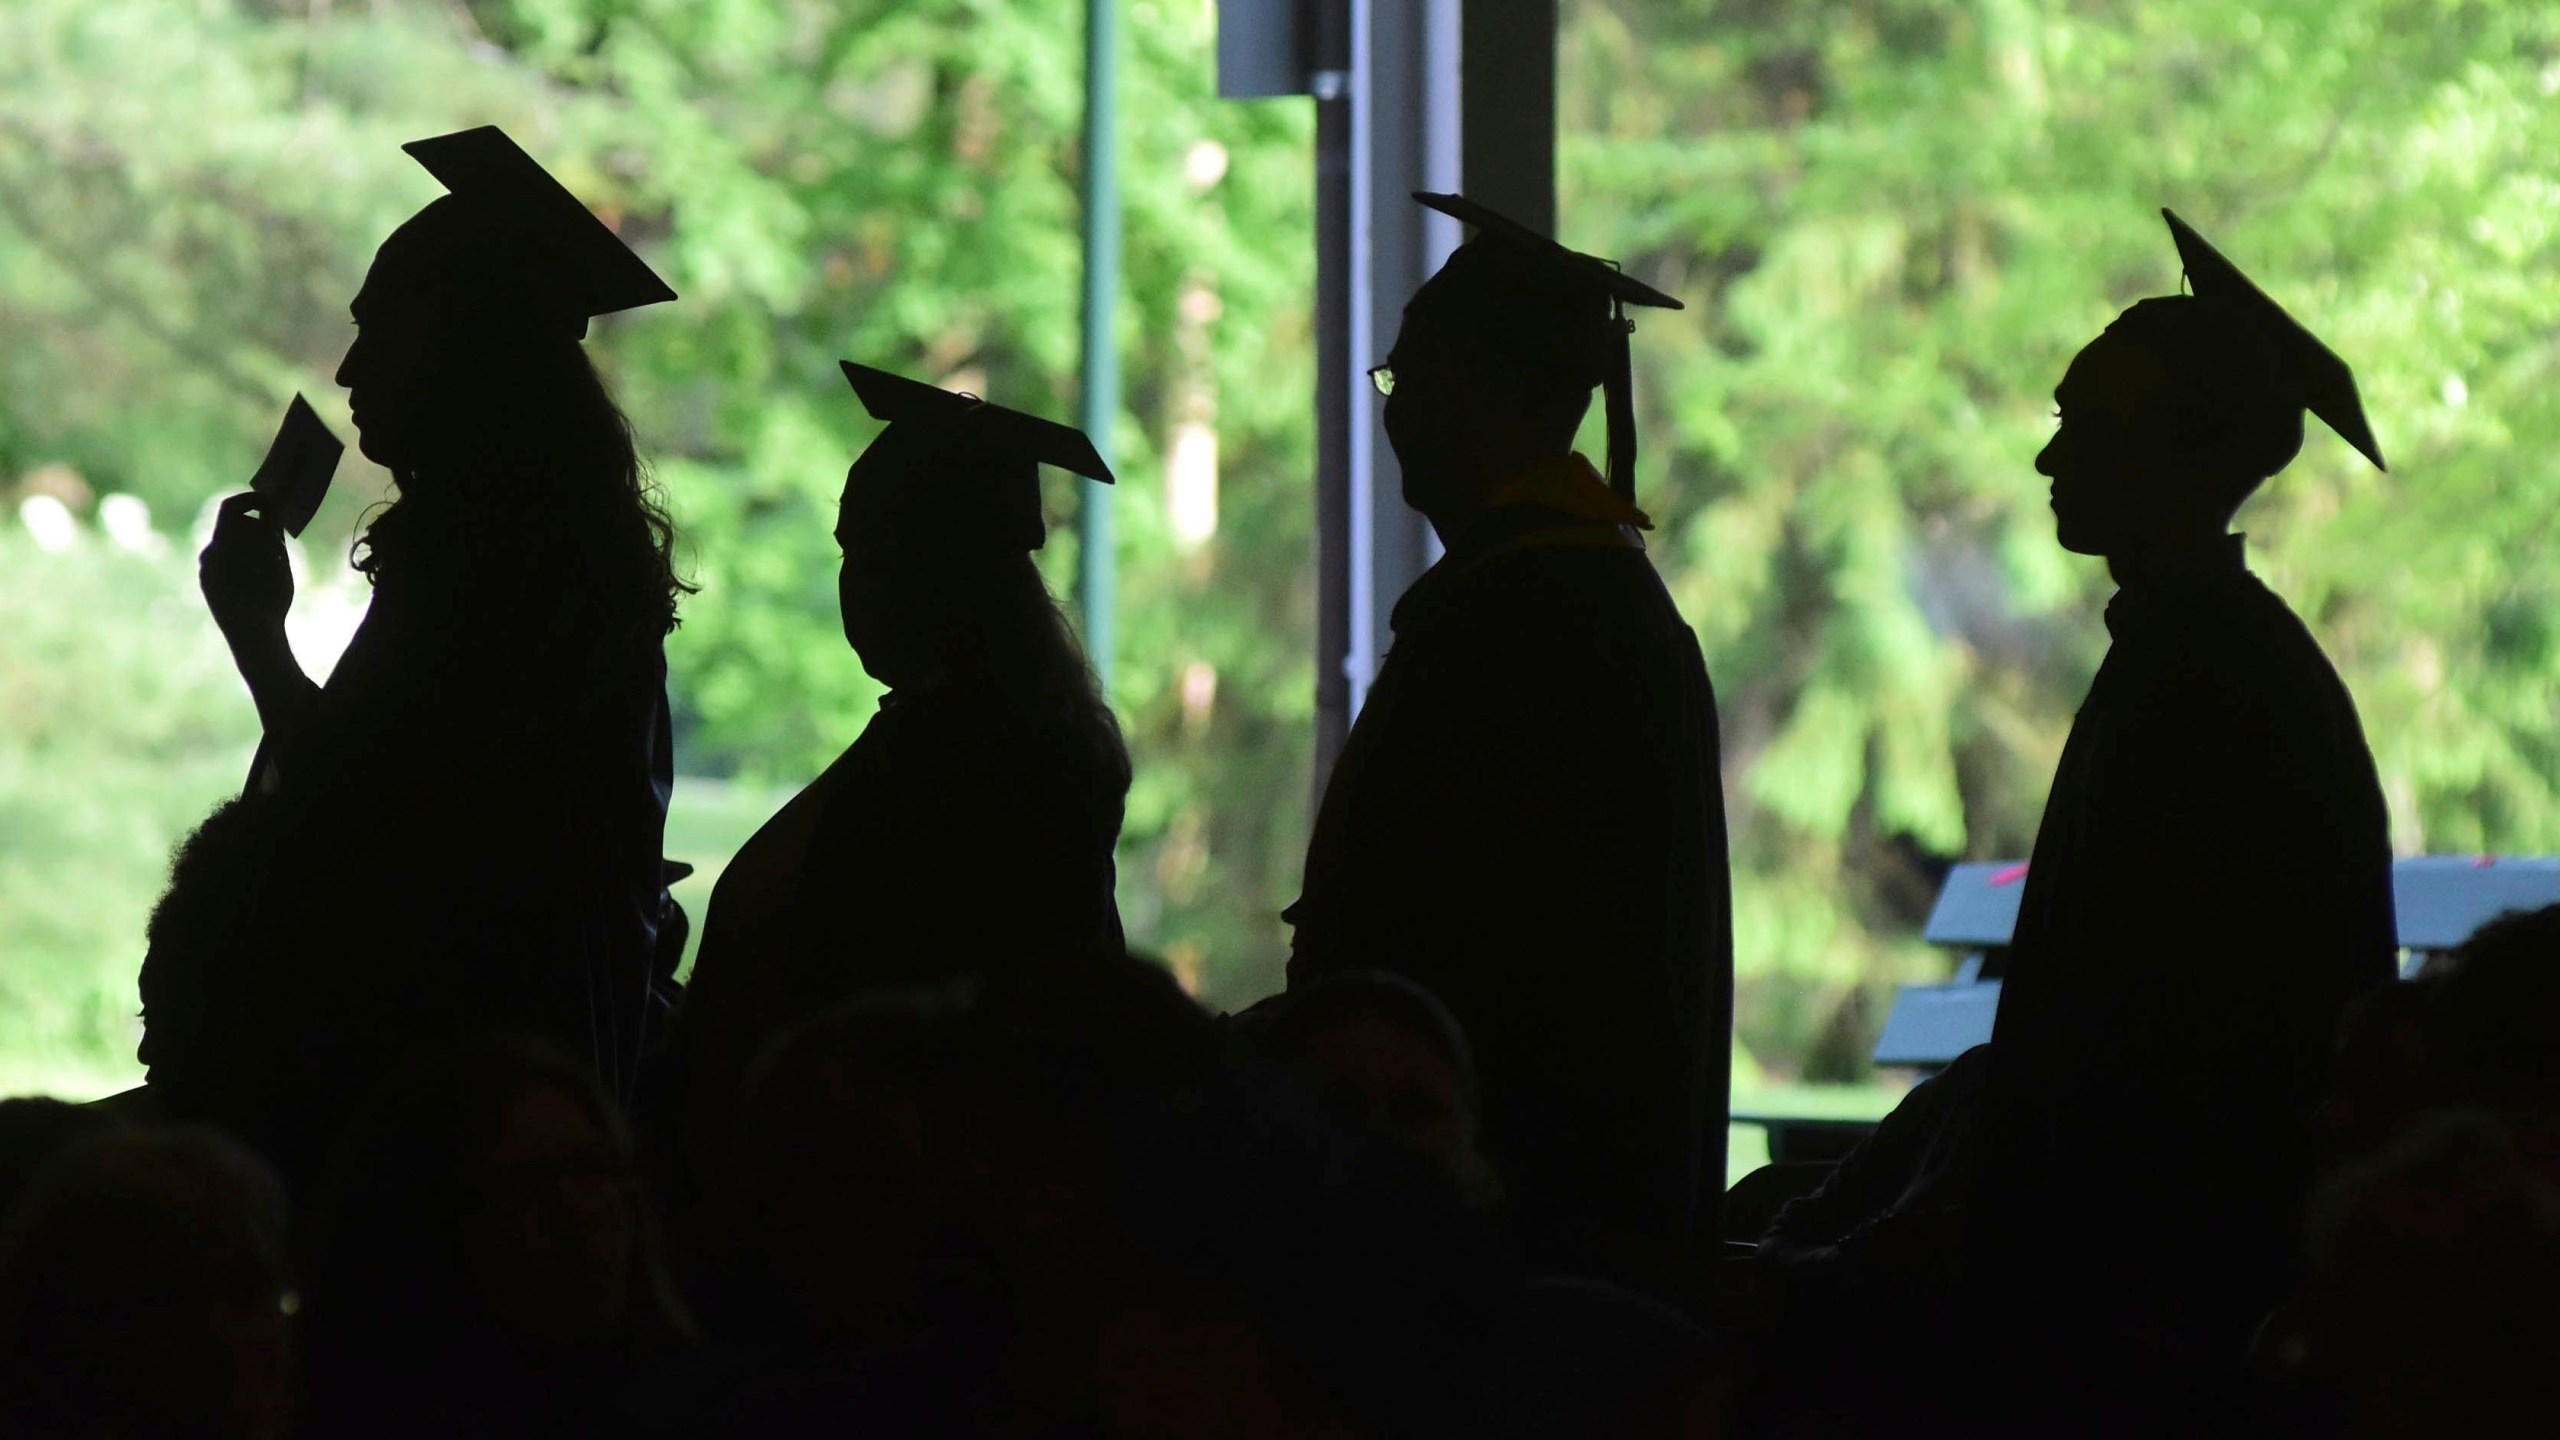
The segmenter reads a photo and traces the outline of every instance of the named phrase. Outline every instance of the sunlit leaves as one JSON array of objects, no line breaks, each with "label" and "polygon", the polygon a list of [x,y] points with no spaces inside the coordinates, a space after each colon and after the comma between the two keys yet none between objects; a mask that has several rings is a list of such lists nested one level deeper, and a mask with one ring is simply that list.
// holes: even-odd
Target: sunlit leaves
[{"label": "sunlit leaves", "polygon": [[2560,608],[2552,457],[2560,427],[2550,331],[2560,316],[2560,194],[2548,158],[2560,151],[2560,26],[2538,7],[2410,0],[2137,3],[2121,0],[1913,0],[1696,6],[1664,0],[1585,0],[1565,8],[1562,145],[1566,233],[1682,293],[1694,309],[1637,336],[1649,503],[1671,541],[1656,548],[1705,645],[1725,703],[1735,833],[1745,1035],[1781,1057],[1805,1034],[1804,985],[1870,984],[1904,971],[1928,888],[1919,857],[2023,855],[2071,712],[2103,645],[2104,568],[2058,551],[2033,457],[2050,429],[2048,393],[2071,354],[2130,300],[2177,284],[2156,207],[2175,205],[2352,360],[2393,470],[2378,476],[2315,424],[2300,460],[2243,513],[2261,574],[2296,603],[2356,690],[2407,848],[2544,850],[2560,843],[2548,641],[2532,617]]},{"label": "sunlit leaves", "polygon": [[[1072,0],[407,0],[305,7],[213,0],[14,0],[0,7],[0,403],[0,488],[35,466],[68,462],[94,490],[130,490],[179,515],[245,477],[285,396],[300,388],[342,429],[346,416],[329,377],[349,337],[346,310],[375,244],[439,188],[397,151],[399,142],[471,124],[502,123],[668,277],[681,302],[596,323],[590,348],[632,416],[685,536],[684,566],[701,587],[668,649],[682,769],[789,784],[809,776],[859,731],[878,692],[844,645],[835,609],[834,504],[847,463],[873,432],[834,366],[849,357],[962,384],[1023,408],[1072,418],[1078,397],[1084,7]],[[1274,985],[1304,835],[1311,698],[1311,123],[1304,103],[1216,101],[1209,6],[1128,4],[1119,74],[1125,282],[1117,316],[1126,401],[1107,437],[1117,466],[1122,609],[1114,687],[1140,768],[1121,872],[1136,942],[1181,953],[1215,998],[1242,1003]],[[1203,544],[1179,548],[1164,518],[1163,454],[1178,397],[1206,391],[1219,433],[1221,528]],[[337,554],[386,481],[351,455],[313,546]],[[1046,572],[1063,592],[1074,572],[1079,483],[1052,475]],[[1177,314],[1186,293],[1214,301],[1188,342]],[[1186,165],[1204,141],[1227,157],[1222,176]]]}]

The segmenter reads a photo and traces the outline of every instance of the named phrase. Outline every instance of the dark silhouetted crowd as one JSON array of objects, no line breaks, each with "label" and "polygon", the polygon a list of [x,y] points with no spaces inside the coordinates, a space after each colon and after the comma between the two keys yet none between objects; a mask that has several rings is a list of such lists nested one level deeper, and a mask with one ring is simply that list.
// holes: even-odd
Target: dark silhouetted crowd
[{"label": "dark silhouetted crowd", "polygon": [[[2009,1402],[2039,1379],[1982,1347],[1998,1302],[1970,1276],[1962,1221],[1972,1196],[1981,1050],[1930,1082],[1822,1187],[1668,1295],[1536,1268],[1511,1242],[1465,1038],[1443,1005],[1401,976],[1353,971],[1218,1020],[1145,959],[1095,954],[1016,975],[866,991],[777,1032],[697,1170],[603,1092],[591,1068],[542,1039],[482,1036],[426,1059],[355,1105],[324,1171],[295,1194],[239,1140],[116,1105],[0,1101],[0,1434],[76,1436],[784,1435],[1047,1436],[1625,1436],[2020,1433]],[[2485,1433],[2560,1402],[2560,1057],[2542,1027],[2560,1008],[2560,907],[2500,919],[2414,977],[2367,996],[2343,1022],[2326,1099],[2303,1128],[2322,1150],[2278,1303],[2254,1321],[2215,1433],[2397,1437]],[[2099,1412],[2046,1433],[2113,1432]]]},{"label": "dark silhouetted crowd", "polygon": [[[591,319],[677,298],[634,252],[500,131],[485,126],[408,147],[449,191],[386,240],[352,308],[359,332],[339,374],[362,445],[400,491],[360,537],[373,604],[337,668],[315,682],[286,641],[287,529],[308,519],[325,464],[223,502],[201,583],[264,726],[246,783],[182,845],[146,935],[142,1088],[92,1105],[0,1101],[0,1436],[889,1436],[1123,1440],[1968,1435],[2462,1436],[2560,1413],[2560,907],[2504,917],[2400,979],[2388,813],[2353,703],[2308,627],[2249,569],[2234,515],[2304,444],[2306,413],[2381,466],[2349,369],[2174,214],[2167,219],[2192,291],[2134,305],[2071,362],[2043,454],[2061,545],[2110,567],[2109,649],[2065,747],[2023,886],[1992,1039],[1930,1077],[1839,1164],[1725,1192],[1733,938],[1716,699],[1698,643],[1653,567],[1639,505],[1627,310],[1679,301],[1459,196],[1417,196],[1475,231],[1416,295],[1375,382],[1404,490],[1447,549],[1400,600],[1389,649],[1317,807],[1282,994],[1220,1017],[1125,944],[1113,856],[1134,773],[1114,715],[1041,577],[1043,465],[1111,483],[1093,439],[1018,409],[847,361],[855,398],[887,427],[851,464],[836,516],[837,598],[851,657],[887,690],[857,739],[746,842],[713,887],[692,969],[663,832],[674,762],[662,645],[687,590],[629,427],[582,347]],[[1573,448],[1595,392],[1607,417],[1605,465]],[[299,405],[278,452],[336,455]]]}]

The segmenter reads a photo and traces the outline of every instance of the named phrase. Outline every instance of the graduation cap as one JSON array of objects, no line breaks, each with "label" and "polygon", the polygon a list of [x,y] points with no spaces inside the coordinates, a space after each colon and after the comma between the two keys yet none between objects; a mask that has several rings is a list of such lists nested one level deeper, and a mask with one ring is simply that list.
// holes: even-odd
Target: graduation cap
[{"label": "graduation cap", "polygon": [[[1116,479],[1088,436],[1078,429],[872,367],[844,360],[840,366],[868,414],[891,425],[857,463],[851,483],[861,483],[866,462],[871,462],[874,483],[888,488],[887,507],[900,510],[913,501],[940,505],[954,525],[988,532],[1023,550],[1039,549],[1045,538],[1037,481],[1038,465],[1047,464],[1108,485]],[[930,455],[940,464],[896,463]],[[922,450],[904,450],[906,441],[921,442]]]},{"label": "graduation cap", "polygon": [[483,276],[504,304],[525,303],[583,337],[590,317],[677,299],[676,293],[595,215],[496,126],[484,126],[406,143],[402,148],[451,192],[449,199],[482,238],[496,241],[490,253],[472,258],[506,273],[504,280]]},{"label": "graduation cap", "polygon": [[2194,298],[2264,347],[2270,368],[2264,382],[2284,399],[2309,410],[2381,470],[2387,468],[2368,423],[2351,370],[2345,362],[2278,305],[2173,211],[2161,210],[2174,239]]},{"label": "graduation cap", "polygon": [[[1634,327],[1624,314],[1628,305],[1680,310],[1683,302],[1624,273],[1615,262],[1575,251],[1462,195],[1414,192],[1413,198],[1426,207],[1476,227],[1477,233],[1441,272],[1462,271],[1461,258],[1483,245],[1515,262],[1503,268],[1510,285],[1549,292],[1545,300],[1580,309],[1599,332],[1598,372],[1592,380],[1603,388],[1608,450],[1606,471],[1613,490],[1632,502],[1637,443],[1632,406],[1631,357],[1627,338]],[[1469,297],[1500,304],[1501,297]],[[1536,303],[1524,294],[1521,308]]]}]

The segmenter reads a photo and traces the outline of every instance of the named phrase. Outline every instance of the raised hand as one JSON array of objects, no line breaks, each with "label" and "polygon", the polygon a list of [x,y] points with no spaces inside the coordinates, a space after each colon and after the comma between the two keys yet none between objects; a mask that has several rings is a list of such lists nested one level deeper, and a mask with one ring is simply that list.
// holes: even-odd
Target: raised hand
[{"label": "raised hand", "polygon": [[260,510],[265,498],[251,491],[227,497],[219,507],[213,536],[199,557],[199,582],[211,614],[236,654],[259,650],[283,639],[285,618],[292,599],[293,584],[280,526]]},{"label": "raised hand", "polygon": [[270,741],[280,740],[297,727],[317,691],[293,655],[284,625],[294,589],[280,525],[260,510],[264,498],[251,491],[226,498],[219,507],[213,537],[199,556],[199,586],[248,686]]}]

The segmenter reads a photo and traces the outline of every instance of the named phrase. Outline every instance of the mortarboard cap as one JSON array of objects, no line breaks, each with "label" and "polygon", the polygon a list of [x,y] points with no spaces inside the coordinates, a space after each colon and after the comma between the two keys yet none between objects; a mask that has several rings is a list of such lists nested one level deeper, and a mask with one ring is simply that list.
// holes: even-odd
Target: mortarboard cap
[{"label": "mortarboard cap", "polygon": [[2225,322],[2244,328],[2265,349],[2273,371],[2269,383],[2283,388],[2283,397],[2309,410],[2381,470],[2387,468],[2368,423],[2351,370],[2345,362],[2278,305],[2172,210],[2161,211],[2170,229],[2195,300],[2214,308]]},{"label": "mortarboard cap", "polygon": [[[1088,436],[1078,429],[879,369],[845,361],[840,366],[869,415],[892,426],[864,455],[869,460],[902,431],[927,435],[944,462],[939,466],[897,465],[884,481],[903,493],[890,498],[895,509],[916,498],[940,501],[955,524],[989,530],[1025,550],[1038,549],[1045,539],[1037,485],[1037,466],[1047,464],[1108,485],[1116,479]],[[926,467],[942,471],[930,476],[913,473]]]},{"label": "mortarboard cap", "polygon": [[1681,301],[1623,272],[1615,262],[1575,251],[1463,195],[1414,191],[1413,198],[1426,207],[1477,228],[1477,240],[1488,240],[1552,269],[1559,283],[1573,287],[1594,289],[1607,296],[1613,305],[1631,305],[1678,310],[1686,308]]},{"label": "mortarboard cap", "polygon": [[[1633,327],[1623,313],[1629,305],[1678,310],[1686,307],[1677,299],[1623,272],[1615,262],[1578,252],[1462,195],[1414,192],[1413,198],[1426,207],[1475,227],[1477,232],[1461,249],[1461,255],[1485,245],[1515,261],[1506,271],[1512,284],[1525,290],[1550,289],[1570,304],[1589,303],[1591,317],[1606,330],[1594,383],[1603,388],[1608,448],[1606,472],[1613,490],[1631,502],[1637,446],[1632,407],[1631,357],[1627,337]],[[1454,255],[1444,273],[1460,264],[1460,256]]]},{"label": "mortarboard cap", "polygon": [[492,260],[523,272],[512,292],[569,323],[582,338],[588,318],[675,299],[677,294],[595,215],[496,126],[483,126],[407,143],[402,148],[451,192],[451,197],[500,247]]}]

